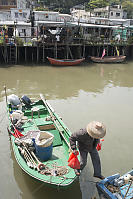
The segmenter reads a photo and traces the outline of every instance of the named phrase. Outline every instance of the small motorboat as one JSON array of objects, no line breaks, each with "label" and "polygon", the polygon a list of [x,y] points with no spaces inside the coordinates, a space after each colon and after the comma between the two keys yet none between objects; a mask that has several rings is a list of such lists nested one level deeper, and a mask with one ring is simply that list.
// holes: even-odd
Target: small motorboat
[{"label": "small motorboat", "polygon": [[[9,120],[9,125],[8,130],[11,137],[11,141],[15,158],[18,164],[22,169],[26,173],[33,178],[43,182],[50,185],[59,186],[63,187],[68,186],[73,183],[76,178],[74,170],[68,166],[68,161],[70,151],[69,138],[71,134],[70,130],[66,126],[50,105],[43,96],[44,95],[40,94],[41,99],[37,100],[33,102],[26,96],[19,98],[13,94],[11,96],[7,96],[7,109]],[[18,102],[21,98],[20,103]],[[9,98],[11,100],[8,102]]]},{"label": "small motorboat", "polygon": [[91,56],[90,58],[93,62],[98,63],[121,63],[125,61],[126,57],[126,56],[121,55],[119,56],[109,56],[101,57]]},{"label": "small motorboat", "polygon": [[120,175],[119,173],[105,178],[105,179],[97,183],[97,187],[100,198],[117,199],[133,199],[133,170],[132,170],[121,176]]},{"label": "small motorboat", "polygon": [[51,65],[62,66],[73,66],[78,65],[85,60],[85,58],[77,59],[56,59],[48,57],[47,58],[49,61]]}]

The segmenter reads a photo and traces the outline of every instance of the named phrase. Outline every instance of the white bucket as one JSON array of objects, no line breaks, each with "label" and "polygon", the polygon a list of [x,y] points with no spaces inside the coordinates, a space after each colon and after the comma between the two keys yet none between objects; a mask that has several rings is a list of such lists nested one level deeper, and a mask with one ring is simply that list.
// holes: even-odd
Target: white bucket
[{"label": "white bucket", "polygon": [[35,140],[36,145],[42,147],[46,147],[50,146],[53,142],[54,137],[53,134],[50,133],[45,131],[40,131],[40,134],[39,132]]}]

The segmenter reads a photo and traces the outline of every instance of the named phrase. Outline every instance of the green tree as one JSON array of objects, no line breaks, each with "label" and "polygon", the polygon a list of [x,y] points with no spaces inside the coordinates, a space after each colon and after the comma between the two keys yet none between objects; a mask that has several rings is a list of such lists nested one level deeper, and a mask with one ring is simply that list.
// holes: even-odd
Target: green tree
[{"label": "green tree", "polygon": [[89,10],[93,10],[94,8],[98,8],[105,7],[110,4],[109,3],[107,0],[90,0],[90,2],[88,4],[88,8]]},{"label": "green tree", "polygon": [[71,8],[76,5],[81,4],[83,5],[86,4],[86,9],[90,11],[91,11],[95,8],[99,8],[108,6],[109,5],[123,4],[122,5],[125,11],[127,11],[128,16],[129,18],[133,18],[132,16],[133,4],[133,0],[41,0],[41,4],[43,1],[43,4],[47,6],[50,10],[57,11],[64,13],[69,13]]},{"label": "green tree", "polygon": [[114,6],[112,5],[117,5],[121,4],[121,0],[110,0],[109,3],[109,5]]},{"label": "green tree", "polygon": [[133,2],[129,0],[125,1],[123,1],[122,5],[123,9],[127,12],[127,17],[129,18],[133,18]]},{"label": "green tree", "polygon": [[70,13],[70,8],[71,8],[76,5],[80,4],[84,4],[86,1],[88,4],[88,0],[41,0],[41,2],[42,2],[47,6],[54,11],[56,10],[57,11],[64,13]]}]

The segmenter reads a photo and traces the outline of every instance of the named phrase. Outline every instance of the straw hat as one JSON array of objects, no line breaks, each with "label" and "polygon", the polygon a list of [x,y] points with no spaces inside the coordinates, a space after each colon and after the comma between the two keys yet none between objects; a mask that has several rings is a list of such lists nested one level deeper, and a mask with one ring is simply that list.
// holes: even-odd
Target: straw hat
[{"label": "straw hat", "polygon": [[94,121],[90,122],[87,126],[87,131],[90,136],[94,138],[99,139],[104,137],[106,133],[106,128],[101,122]]}]

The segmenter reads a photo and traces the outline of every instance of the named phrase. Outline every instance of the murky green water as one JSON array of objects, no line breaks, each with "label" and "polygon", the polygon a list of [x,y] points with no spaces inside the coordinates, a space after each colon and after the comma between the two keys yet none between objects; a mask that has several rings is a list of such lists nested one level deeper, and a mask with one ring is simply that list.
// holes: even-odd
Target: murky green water
[{"label": "murky green water", "polygon": [[0,194],[3,199],[43,199],[41,198],[50,199],[56,198],[60,199],[64,198],[89,199],[93,196],[98,197],[94,181],[92,165],[89,156],[88,159],[88,163],[81,176],[72,186],[62,190],[54,189],[34,180],[22,171],[17,164],[13,154],[7,130],[8,121],[6,113],[4,91],[3,86],[6,85],[8,95],[13,93],[21,97],[24,94],[33,99],[38,98],[40,93],[43,93],[57,113],[63,118],[63,120],[72,132],[86,126],[89,121],[96,120],[104,122],[107,128],[107,133],[100,154],[102,165],[103,175],[108,176],[118,172],[122,174],[133,168],[133,62],[123,64],[106,65],[102,64],[86,64],[76,67],[64,67],[40,66],[28,66],[0,67],[0,74],[0,146]]}]

